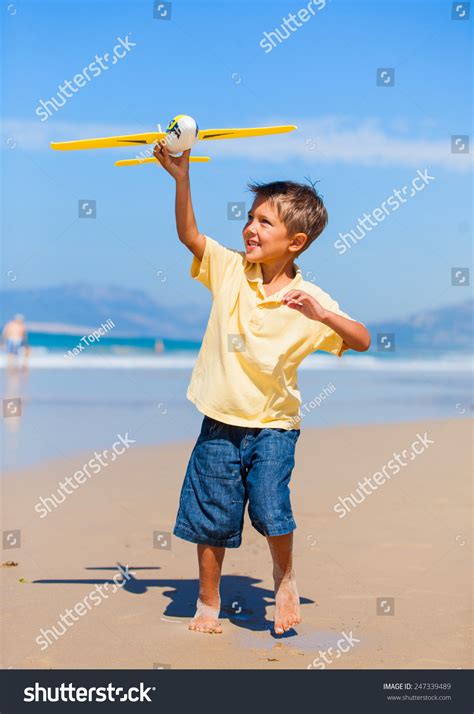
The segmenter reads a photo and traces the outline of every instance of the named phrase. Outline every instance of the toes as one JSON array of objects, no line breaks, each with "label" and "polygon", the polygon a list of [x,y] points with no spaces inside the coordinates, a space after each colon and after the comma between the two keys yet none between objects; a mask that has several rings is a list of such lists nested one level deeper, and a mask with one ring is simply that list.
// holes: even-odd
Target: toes
[{"label": "toes", "polygon": [[193,621],[189,624],[188,629],[190,630],[208,634],[218,633],[222,633],[222,628],[220,623],[213,623],[199,622]]},{"label": "toes", "polygon": [[301,621],[299,616],[294,616],[282,621],[275,621],[274,629],[276,634],[282,634],[290,630]]},{"label": "toes", "polygon": [[218,629],[218,626],[210,625],[204,625],[200,631],[207,634],[211,634],[218,633],[222,631]]}]

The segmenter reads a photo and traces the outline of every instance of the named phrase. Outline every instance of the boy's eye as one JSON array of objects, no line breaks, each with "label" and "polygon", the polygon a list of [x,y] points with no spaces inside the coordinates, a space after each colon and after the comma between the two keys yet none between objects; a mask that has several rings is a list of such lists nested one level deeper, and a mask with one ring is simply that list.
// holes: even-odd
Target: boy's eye
[{"label": "boy's eye", "polygon": [[271,225],[269,221],[266,219],[262,219],[261,223],[262,221],[262,223],[266,223],[270,225]]}]

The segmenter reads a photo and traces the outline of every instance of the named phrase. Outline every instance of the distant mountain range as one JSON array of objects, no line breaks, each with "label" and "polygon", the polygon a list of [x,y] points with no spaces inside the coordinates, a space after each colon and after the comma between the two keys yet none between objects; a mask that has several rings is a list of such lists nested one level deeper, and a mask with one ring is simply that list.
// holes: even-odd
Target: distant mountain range
[{"label": "distant mountain range", "polygon": [[376,341],[376,333],[394,333],[396,346],[406,349],[412,349],[417,351],[428,350],[447,351],[451,350],[472,351],[473,347],[473,315],[474,301],[471,299],[464,302],[453,305],[421,312],[402,319],[392,320],[386,323],[379,323],[368,326],[372,335],[372,350]]},{"label": "distant mountain range", "polygon": [[30,331],[81,334],[95,329],[110,318],[115,324],[114,335],[200,340],[204,331],[209,311],[204,307],[194,305],[190,308],[162,306],[145,292],[113,286],[101,287],[84,284],[75,284],[39,289],[0,291],[0,315],[3,323],[17,313],[23,314]]},{"label": "distant mountain range", "polygon": [[[0,317],[3,324],[16,313],[24,314],[30,332],[42,332],[82,334],[95,329],[110,318],[115,323],[114,336],[151,337],[182,340],[201,340],[205,329],[209,313],[209,307],[194,305],[190,308],[179,306],[175,308],[161,305],[144,292],[116,287],[100,287],[84,284],[78,284],[36,289],[0,291]],[[452,306],[425,311],[400,319],[368,324],[372,337],[371,351],[377,351],[377,333],[394,333],[396,350],[455,350],[472,351],[472,332],[473,300],[468,300]]]}]

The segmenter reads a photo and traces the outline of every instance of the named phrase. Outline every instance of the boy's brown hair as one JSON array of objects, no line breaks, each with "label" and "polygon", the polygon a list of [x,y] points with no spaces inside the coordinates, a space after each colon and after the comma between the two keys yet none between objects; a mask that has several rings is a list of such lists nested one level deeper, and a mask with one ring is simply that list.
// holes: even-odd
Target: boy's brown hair
[{"label": "boy's brown hair", "polygon": [[290,234],[301,232],[307,235],[308,239],[305,245],[298,255],[308,248],[313,241],[319,236],[326,226],[328,221],[328,215],[321,196],[317,192],[313,184],[307,185],[289,181],[276,181],[268,183],[261,183],[253,182],[248,184],[248,189],[254,194],[256,199],[270,200],[274,203],[282,220]]}]

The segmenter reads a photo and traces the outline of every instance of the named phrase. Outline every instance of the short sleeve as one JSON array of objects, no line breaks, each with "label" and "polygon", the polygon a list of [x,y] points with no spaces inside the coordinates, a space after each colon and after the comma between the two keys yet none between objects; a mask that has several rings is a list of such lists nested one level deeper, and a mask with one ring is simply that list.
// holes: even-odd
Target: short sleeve
[{"label": "short sleeve", "polygon": [[201,261],[194,255],[190,270],[191,277],[199,281],[212,292],[213,296],[217,294],[228,276],[240,265],[242,265],[242,256],[238,251],[227,248],[215,240],[206,235],[206,240],[204,253]]},{"label": "short sleeve", "polygon": [[[342,337],[330,327],[315,321],[314,340],[313,351],[324,351],[334,355],[340,357],[350,348],[345,344]],[[326,293],[322,291],[315,297],[324,308],[343,317],[353,320],[347,313],[340,309],[339,304]]]}]

